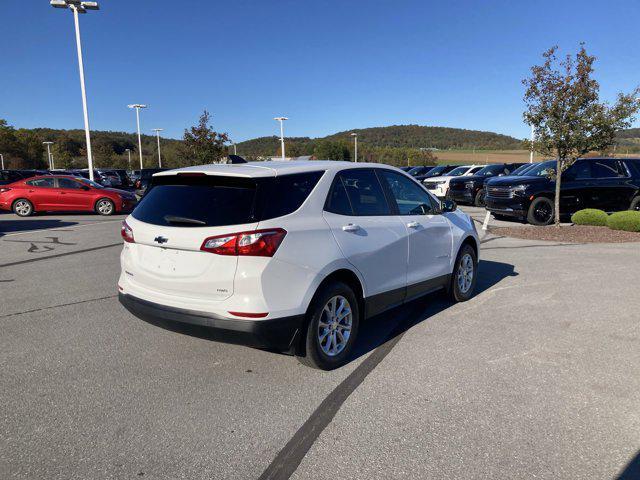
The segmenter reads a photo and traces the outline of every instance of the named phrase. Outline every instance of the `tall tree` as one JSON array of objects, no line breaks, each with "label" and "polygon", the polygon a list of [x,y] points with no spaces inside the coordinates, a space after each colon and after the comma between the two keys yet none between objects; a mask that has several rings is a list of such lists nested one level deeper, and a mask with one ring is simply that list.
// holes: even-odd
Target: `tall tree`
[{"label": "tall tree", "polygon": [[591,151],[604,151],[615,143],[616,131],[630,126],[640,106],[639,88],[628,94],[619,93],[615,104],[611,106],[599,100],[599,83],[592,77],[595,57],[588,54],[582,43],[579,52],[574,56],[568,55],[561,61],[556,56],[557,46],[552,47],[543,54],[544,61],[542,65],[532,67],[530,77],[523,80],[523,84],[526,88],[524,99],[526,109],[523,115],[525,122],[533,126],[535,131],[535,140],[532,145],[534,150],[546,156],[554,156],[558,159],[555,177],[555,225],[560,226],[560,194],[562,174],[575,160]]},{"label": "tall tree", "polygon": [[227,147],[224,145],[229,142],[228,133],[217,133],[209,124],[211,116],[206,109],[200,117],[198,124],[189,129],[185,129],[183,140],[184,140],[180,154],[181,160],[187,165],[213,163],[218,161],[227,154]]}]

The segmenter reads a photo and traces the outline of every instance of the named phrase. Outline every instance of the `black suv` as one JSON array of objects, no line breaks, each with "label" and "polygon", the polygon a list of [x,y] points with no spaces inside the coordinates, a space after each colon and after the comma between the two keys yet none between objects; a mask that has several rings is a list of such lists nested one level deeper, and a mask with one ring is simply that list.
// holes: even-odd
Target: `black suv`
[{"label": "black suv", "polygon": [[484,185],[487,179],[496,176],[511,175],[515,170],[523,165],[522,163],[503,163],[501,164],[492,164],[484,167],[472,175],[457,177],[450,180],[448,193],[448,197],[459,203],[472,204],[476,206],[484,206],[484,198],[485,194]]},{"label": "black suv", "polygon": [[[631,209],[640,210],[640,159],[596,158],[578,159],[562,174],[561,191],[561,214],[568,215],[585,208],[595,208],[610,212]],[[554,220],[554,201],[556,160],[549,160],[538,164],[520,176],[501,177],[491,179],[486,182],[486,209],[499,216],[517,217],[536,225],[548,225]]]}]

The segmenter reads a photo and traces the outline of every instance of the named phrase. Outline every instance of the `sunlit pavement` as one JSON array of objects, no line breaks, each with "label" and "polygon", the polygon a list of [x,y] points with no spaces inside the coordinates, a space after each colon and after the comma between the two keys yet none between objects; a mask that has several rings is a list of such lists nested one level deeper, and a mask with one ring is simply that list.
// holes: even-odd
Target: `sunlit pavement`
[{"label": "sunlit pavement", "polygon": [[[50,479],[155,478],[328,478],[617,478],[639,478],[637,458],[640,445],[640,363],[637,276],[640,266],[639,244],[565,245],[485,236],[477,295],[471,301],[454,306],[436,294],[365,323],[354,361],[337,372],[319,372],[301,366],[292,357],[209,341],[160,329],[132,317],[117,302],[116,283],[119,272],[120,218],[89,215],[54,215],[20,219],[9,213],[0,215],[0,403],[0,478]],[[484,210],[462,207],[481,222]]]}]

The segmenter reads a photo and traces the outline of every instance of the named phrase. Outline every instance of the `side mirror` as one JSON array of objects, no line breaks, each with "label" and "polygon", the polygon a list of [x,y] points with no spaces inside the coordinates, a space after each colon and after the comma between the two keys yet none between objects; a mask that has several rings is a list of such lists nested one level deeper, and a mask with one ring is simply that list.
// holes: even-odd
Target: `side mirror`
[{"label": "side mirror", "polygon": [[443,213],[456,211],[455,210],[457,209],[457,204],[452,200],[443,200],[441,208]]}]

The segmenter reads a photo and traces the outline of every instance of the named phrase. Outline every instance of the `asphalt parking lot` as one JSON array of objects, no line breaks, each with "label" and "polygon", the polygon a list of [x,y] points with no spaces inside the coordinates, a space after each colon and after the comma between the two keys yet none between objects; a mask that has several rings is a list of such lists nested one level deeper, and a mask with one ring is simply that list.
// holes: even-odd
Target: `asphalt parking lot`
[{"label": "asphalt parking lot", "polygon": [[[467,303],[452,305],[436,294],[371,320],[363,330],[353,362],[338,371],[320,372],[301,366],[291,357],[212,341],[161,329],[132,317],[117,301],[116,283],[119,273],[120,217],[105,218],[92,215],[54,215],[20,219],[12,214],[0,214],[0,403],[0,478],[51,479],[155,478],[159,479],[334,478],[538,478],[543,479],[640,478],[640,341],[638,280],[640,245],[561,244],[485,236],[477,295]],[[469,208],[475,219],[483,220],[483,210]]]}]

